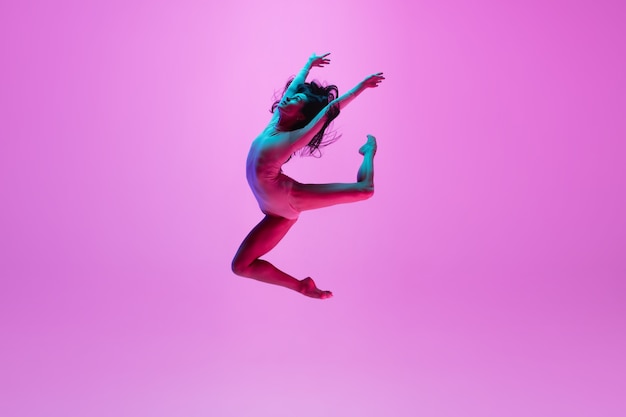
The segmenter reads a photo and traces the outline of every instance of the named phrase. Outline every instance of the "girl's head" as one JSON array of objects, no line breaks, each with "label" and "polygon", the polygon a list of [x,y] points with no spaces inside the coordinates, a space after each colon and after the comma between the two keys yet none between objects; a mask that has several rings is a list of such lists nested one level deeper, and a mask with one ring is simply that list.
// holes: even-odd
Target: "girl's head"
[{"label": "girl's head", "polygon": [[[284,95],[293,79],[290,79],[286,84],[282,99],[274,102],[271,108],[272,114],[277,108],[280,113],[280,117],[289,121],[290,130],[295,130],[303,128],[331,102],[338,96],[338,88],[334,85],[323,86],[315,81],[308,83],[304,83],[298,86],[294,94],[290,98]],[[322,142],[326,130],[328,126],[338,115],[339,111],[338,107],[331,106],[327,112],[327,118],[322,128],[316,134],[305,149],[305,153],[312,155],[318,152],[319,148],[333,142],[337,138],[334,137]]]}]

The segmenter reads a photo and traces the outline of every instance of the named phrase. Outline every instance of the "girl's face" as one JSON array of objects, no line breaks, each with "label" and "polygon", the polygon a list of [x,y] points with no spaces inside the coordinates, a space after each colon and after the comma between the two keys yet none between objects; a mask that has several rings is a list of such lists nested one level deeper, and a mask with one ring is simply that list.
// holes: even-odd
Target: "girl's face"
[{"label": "girl's face", "polygon": [[301,111],[305,104],[307,99],[305,94],[298,93],[290,97],[285,96],[281,101],[278,106],[281,114],[290,117],[295,117],[301,115]]}]

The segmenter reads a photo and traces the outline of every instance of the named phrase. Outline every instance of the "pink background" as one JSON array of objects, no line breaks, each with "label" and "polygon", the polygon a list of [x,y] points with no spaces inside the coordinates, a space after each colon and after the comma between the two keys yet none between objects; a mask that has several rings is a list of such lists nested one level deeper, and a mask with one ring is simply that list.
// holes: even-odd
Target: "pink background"
[{"label": "pink background", "polygon": [[[626,86],[625,7],[622,1],[373,1],[77,1],[7,1],[0,5],[1,92],[0,97],[0,410],[1,416],[268,416],[498,416],[626,416],[626,281],[626,203],[625,190]],[[268,122],[272,97],[313,53],[331,52],[331,66],[313,70],[310,78],[337,84],[343,93],[369,74],[383,70],[387,78],[380,88],[363,93],[333,124],[343,137],[319,159],[293,159],[284,171],[302,182],[353,181],[361,159],[356,151],[369,132],[379,137],[375,197],[365,202],[306,213],[267,259],[300,278],[310,276],[336,296],[323,302],[233,275],[229,263],[241,240],[262,216],[245,180],[245,158],[251,141]]]}]

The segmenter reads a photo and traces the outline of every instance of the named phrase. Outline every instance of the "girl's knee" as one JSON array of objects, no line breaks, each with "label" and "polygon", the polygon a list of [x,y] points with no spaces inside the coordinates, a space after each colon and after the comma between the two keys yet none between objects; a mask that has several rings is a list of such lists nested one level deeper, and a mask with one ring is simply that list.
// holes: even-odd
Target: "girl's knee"
[{"label": "girl's knee", "polygon": [[243,261],[242,261],[236,254],[231,263],[231,269],[234,274],[240,276],[245,276],[245,273],[248,268],[249,264]]},{"label": "girl's knee", "polygon": [[367,199],[371,198],[374,194],[374,186],[369,184],[363,184],[359,189],[360,194],[363,199]]}]

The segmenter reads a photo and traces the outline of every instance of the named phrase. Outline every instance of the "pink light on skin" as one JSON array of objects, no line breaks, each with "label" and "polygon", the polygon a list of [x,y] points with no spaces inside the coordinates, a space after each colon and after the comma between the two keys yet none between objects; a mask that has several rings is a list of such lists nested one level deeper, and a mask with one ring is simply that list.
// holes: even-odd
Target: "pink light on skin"
[{"label": "pink light on skin", "polygon": [[328,125],[347,105],[368,88],[375,88],[385,78],[379,73],[369,76],[347,93],[334,98],[335,86],[322,87],[314,83],[307,83],[306,78],[313,67],[322,67],[330,62],[329,53],[318,55],[314,53],[289,85],[268,126],[253,142],[248,155],[246,175],[251,188],[265,217],[246,237],[240,246],[232,262],[232,269],[235,274],[293,290],[312,298],[323,299],[332,297],[332,292],[319,289],[311,277],[298,279],[286,273],[261,257],[265,255],[279,243],[295,223],[302,211],[319,209],[335,205],[355,202],[370,198],[374,194],[373,169],[373,160],[376,150],[376,139],[369,134],[367,143],[358,150],[364,157],[354,183],[303,184],[285,175],[282,171],[282,165],[303,148],[307,146],[314,149],[317,145],[316,138],[323,134]]},{"label": "pink light on skin", "polygon": [[[626,120],[623,3],[609,0],[569,2],[335,2],[252,1],[210,2],[48,2],[27,0],[0,3],[1,57],[0,140],[0,416],[184,417],[295,416],[623,417],[626,413],[622,387],[626,385],[625,289],[626,201],[624,197]],[[280,93],[311,52],[332,51],[332,64],[312,69],[308,79],[337,87],[339,97],[376,70],[386,71],[382,88],[359,95],[328,128],[340,138],[318,158],[292,157],[282,171],[303,184],[353,183],[365,156],[358,153],[369,132],[377,137],[375,196],[364,202],[304,211],[279,244],[263,258],[300,280],[309,276],[335,296],[322,302],[232,274],[230,263],[243,238],[263,217],[245,176],[246,158],[252,142],[268,125],[273,92]]]}]

